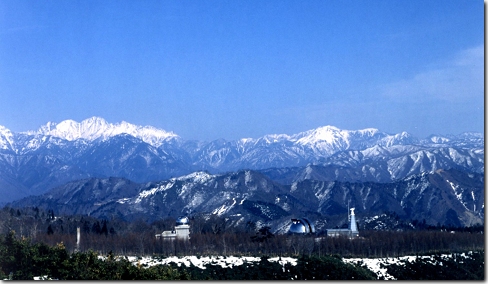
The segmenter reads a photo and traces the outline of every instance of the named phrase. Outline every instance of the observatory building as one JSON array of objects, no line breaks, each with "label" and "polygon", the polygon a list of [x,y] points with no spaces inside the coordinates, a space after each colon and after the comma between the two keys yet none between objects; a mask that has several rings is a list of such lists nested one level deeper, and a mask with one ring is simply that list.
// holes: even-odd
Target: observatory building
[{"label": "observatory building", "polygon": [[289,229],[288,233],[291,234],[314,234],[315,232],[315,228],[312,222],[306,218],[302,217],[303,218],[295,219],[291,219],[292,223]]},{"label": "observatory building", "polygon": [[354,209],[356,208],[352,208],[350,209],[351,213],[348,217],[349,221],[349,225],[347,229],[327,229],[327,236],[333,237],[340,236],[358,237],[359,235],[357,224],[355,218]]},{"label": "observatory building", "polygon": [[176,223],[175,230],[171,231],[164,231],[160,234],[156,234],[155,236],[157,239],[161,238],[169,240],[172,240],[176,238],[179,239],[188,240],[190,232],[189,231],[190,226],[189,225],[189,221],[188,217],[182,216],[177,218]]}]

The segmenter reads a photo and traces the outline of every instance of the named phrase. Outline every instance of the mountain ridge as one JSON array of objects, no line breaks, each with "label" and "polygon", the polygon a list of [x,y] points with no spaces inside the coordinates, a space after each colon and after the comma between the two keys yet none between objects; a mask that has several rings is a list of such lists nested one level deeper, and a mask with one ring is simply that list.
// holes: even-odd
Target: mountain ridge
[{"label": "mountain ridge", "polygon": [[270,134],[256,139],[246,138],[230,141],[223,139],[209,141],[185,140],[173,133],[147,126],[138,126],[125,122],[112,124],[99,117],[94,117],[79,122],[68,120],[57,123],[48,123],[36,131],[14,133],[0,125],[0,203],[14,200],[32,194],[40,194],[52,188],[76,179],[95,177],[101,178],[116,177],[126,178],[138,182],[157,181],[205,170],[214,173],[221,173],[245,169],[260,170],[280,181],[292,182],[310,178],[358,182],[388,182],[425,171],[430,172],[440,169],[456,169],[484,173],[484,139],[482,134],[468,132],[458,135],[441,136],[432,135],[426,139],[418,139],[407,133],[388,134],[373,128],[358,130],[343,130],[329,125],[291,135],[285,134]]},{"label": "mountain ridge", "polygon": [[340,225],[349,205],[356,208],[356,215],[362,218],[392,212],[406,220],[426,220],[427,224],[435,225],[470,226],[482,223],[484,218],[483,175],[453,170],[439,170],[433,173],[424,173],[386,184],[307,180],[294,182],[290,185],[283,185],[275,182],[261,173],[249,169],[221,174],[211,174],[204,172],[197,172],[184,176],[156,182],[144,183],[136,183],[120,178],[90,178],[71,182],[53,189],[40,196],[28,197],[9,204],[13,207],[35,207],[54,210],[60,214],[81,214],[110,219],[115,216],[128,220],[134,220],[141,218],[149,222],[170,216],[189,215],[196,214],[217,215],[232,219],[236,223],[248,221],[259,222],[275,227],[280,227],[282,222],[289,222],[290,218],[306,214],[313,217],[315,222],[325,222],[335,226]]},{"label": "mountain ridge", "polygon": [[178,138],[180,137],[172,132],[170,132],[150,126],[139,126],[123,121],[115,124],[109,123],[103,118],[95,116],[84,120],[79,123],[73,120],[65,120],[59,123],[49,122],[41,127],[36,131],[27,131],[22,133],[30,135],[47,135],[56,137],[71,141],[79,139],[85,139],[91,141],[102,138],[105,139],[121,134],[128,134],[140,139],[149,144],[156,146],[160,145],[163,141],[174,138]]},{"label": "mountain ridge", "polygon": [[[70,119],[64,120],[58,123],[54,122],[49,122],[42,126],[37,130],[30,130],[17,133],[31,135],[47,135],[56,137],[71,141],[78,139],[84,139],[92,141],[101,138],[105,139],[120,134],[129,134],[146,142],[154,146],[159,146],[160,141],[173,138],[184,139],[172,131],[168,131],[151,126],[145,126],[135,125],[124,121],[117,123],[109,123],[103,118],[94,116],[78,122]],[[244,144],[258,141],[262,139],[270,143],[286,140],[296,142],[301,145],[312,144],[319,142],[332,142],[339,139],[346,141],[348,137],[358,136],[369,137],[379,136],[382,138],[386,138],[384,142],[386,146],[392,145],[392,141],[399,141],[411,139],[414,141],[425,141],[431,139],[438,139],[434,143],[450,141],[452,138],[464,136],[468,138],[472,137],[483,138],[483,134],[476,132],[464,132],[456,135],[452,134],[442,135],[433,134],[424,139],[420,140],[409,133],[404,131],[400,133],[390,134],[383,132],[376,128],[368,128],[356,130],[350,130],[340,129],[334,126],[326,125],[294,134],[269,134],[256,138],[241,138],[233,141],[239,141]],[[14,133],[7,128],[7,127],[0,125],[0,135],[6,132]]]}]

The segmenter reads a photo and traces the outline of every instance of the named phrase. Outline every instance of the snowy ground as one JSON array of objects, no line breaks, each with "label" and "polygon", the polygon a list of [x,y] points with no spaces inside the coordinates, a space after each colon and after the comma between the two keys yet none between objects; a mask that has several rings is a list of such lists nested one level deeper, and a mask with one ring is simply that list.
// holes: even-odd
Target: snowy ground
[{"label": "snowy ground", "polygon": [[397,280],[393,276],[389,275],[386,268],[381,268],[381,264],[392,264],[397,263],[402,260],[406,260],[411,261],[415,260],[416,256],[403,256],[405,257],[391,258],[370,258],[372,259],[364,258],[345,258],[342,260],[346,263],[356,264],[357,263],[363,263],[369,269],[375,273],[379,278],[383,277],[388,280]]},{"label": "snowy ground", "polygon": [[[401,261],[407,261],[412,262],[418,257],[416,256],[402,256],[404,257],[388,258],[373,258],[369,259],[365,258],[345,258],[342,260],[346,263],[350,263],[353,264],[362,262],[369,269],[378,275],[378,278],[383,277],[388,280],[396,280],[395,278],[388,274],[386,268],[380,268],[381,264],[389,265],[390,264],[397,264]],[[444,258],[448,258],[452,257],[452,254],[442,254],[441,257]],[[433,258],[430,256],[418,256],[420,258],[429,259]],[[463,253],[460,255],[465,256],[465,254]]]},{"label": "snowy ground", "polygon": [[[218,265],[224,268],[242,265],[242,264],[252,262],[259,262],[261,257],[238,257],[230,256],[226,257],[222,256],[215,256],[199,257],[195,256],[175,257],[170,257],[162,259],[158,258],[148,257],[142,257],[129,256],[124,257],[135,265],[150,266],[162,264],[175,263],[180,267],[182,263],[186,266],[190,266],[190,263],[199,268],[205,269],[205,265],[209,264],[214,265]],[[277,261],[281,264],[290,263],[293,265],[297,265],[297,261],[295,258],[287,257],[282,257],[281,260],[277,257],[273,258],[269,258],[269,261],[277,262]],[[98,257],[104,259],[106,257],[100,256]]]},{"label": "snowy ground", "polygon": [[[124,257],[135,265],[146,267],[162,264],[176,263],[179,267],[183,264],[190,267],[190,263],[197,267],[204,269],[206,264],[219,265],[224,268],[242,265],[243,263],[250,262],[259,262],[261,257],[238,257],[230,256],[226,257],[222,256],[215,256],[201,257],[193,256],[160,258],[147,257],[126,256]],[[350,264],[362,263],[367,266],[367,268],[377,274],[378,278],[384,277],[384,279],[391,280],[395,280],[395,278],[388,274],[386,268],[380,268],[381,264],[389,265],[390,264],[398,263],[403,260],[414,261],[417,256],[402,256],[404,257],[388,258],[373,258],[369,259],[365,258],[344,258],[343,261]],[[297,264],[297,258],[285,257],[275,257],[273,258],[269,258],[269,261],[278,262],[283,265],[286,263]],[[451,255],[442,255],[442,257],[451,257]],[[430,258],[430,256],[423,256],[423,258]],[[99,258],[104,259],[104,256],[99,256]]]}]

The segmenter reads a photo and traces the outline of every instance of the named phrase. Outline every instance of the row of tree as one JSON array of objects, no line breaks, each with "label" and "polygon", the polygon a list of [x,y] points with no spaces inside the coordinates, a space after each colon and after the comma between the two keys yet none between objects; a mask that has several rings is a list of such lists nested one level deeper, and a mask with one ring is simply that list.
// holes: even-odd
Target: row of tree
[{"label": "row of tree", "polygon": [[[191,233],[189,242],[177,239],[170,241],[156,238],[153,231],[136,230],[122,234],[82,234],[79,246],[80,251],[94,250],[102,254],[106,254],[111,251],[119,255],[158,255],[162,256],[205,255],[247,255],[251,256],[260,255],[280,256],[319,255],[337,254],[350,257],[393,257],[407,255],[425,254],[438,251],[451,252],[480,249],[484,247],[484,235],[477,233],[461,232],[453,233],[446,231],[362,231],[359,238],[315,236],[289,235],[273,235],[268,228],[264,227],[255,232],[228,232],[216,234],[212,233]],[[53,245],[63,242],[69,251],[74,251],[76,247],[76,234],[57,233],[49,234],[37,234],[37,236],[33,241]]]},{"label": "row of tree", "polygon": [[[321,256],[331,254],[355,257],[386,257],[429,253],[437,251],[451,252],[480,249],[484,248],[483,227],[473,230],[459,230],[454,232],[440,228],[427,230],[407,231],[384,231],[368,230],[360,231],[360,237],[353,239],[342,237],[333,238],[322,235],[299,236],[293,235],[274,235],[269,227],[259,227],[253,222],[242,223],[238,226],[229,226],[225,219],[214,215],[209,217],[195,216],[190,220],[191,235],[189,241],[176,240],[172,241],[156,239],[155,234],[174,229],[176,219],[168,218],[149,224],[143,221],[126,222],[120,219],[100,220],[87,216],[57,216],[51,211],[45,212],[36,208],[15,209],[3,208],[0,212],[0,234],[15,231],[16,236],[29,238],[35,243],[44,243],[52,246],[62,242],[69,252],[77,250],[84,251],[93,250],[101,254],[106,254],[111,251],[118,255],[159,255],[163,256],[178,255],[259,255],[282,256],[316,255]],[[76,231],[79,226],[81,233],[81,239],[78,248],[76,242]]]},{"label": "row of tree", "polygon": [[[302,255],[298,257],[297,264],[270,262],[268,256],[263,256],[259,262],[245,262],[244,264],[226,268],[216,265],[207,264],[204,269],[193,266],[179,266],[174,263],[149,266],[135,265],[124,258],[116,257],[111,251],[103,259],[93,250],[69,253],[62,243],[52,246],[41,243],[33,243],[27,238],[16,238],[14,231],[0,237],[0,279],[11,280],[31,280],[39,276],[45,279],[74,280],[328,280],[374,280],[379,277],[362,264],[348,264],[343,262],[341,257],[329,255],[319,256],[312,256]],[[443,257],[439,254],[435,255],[432,261],[418,257],[414,262],[394,263],[386,266],[387,272],[399,280],[484,280],[484,249],[467,255],[463,254],[456,254],[450,258]]]}]

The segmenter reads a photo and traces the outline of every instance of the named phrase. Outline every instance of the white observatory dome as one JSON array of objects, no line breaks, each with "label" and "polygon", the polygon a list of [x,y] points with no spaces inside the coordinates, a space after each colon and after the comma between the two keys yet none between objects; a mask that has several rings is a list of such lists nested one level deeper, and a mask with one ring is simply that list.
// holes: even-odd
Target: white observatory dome
[{"label": "white observatory dome", "polygon": [[188,217],[184,216],[181,216],[176,219],[176,225],[178,226],[183,225],[187,225],[189,224],[189,220]]},{"label": "white observatory dome", "polygon": [[313,223],[311,222],[306,218],[301,218],[297,219],[292,219],[292,223],[290,227],[289,232],[291,234],[304,234],[315,233],[315,229]]}]

